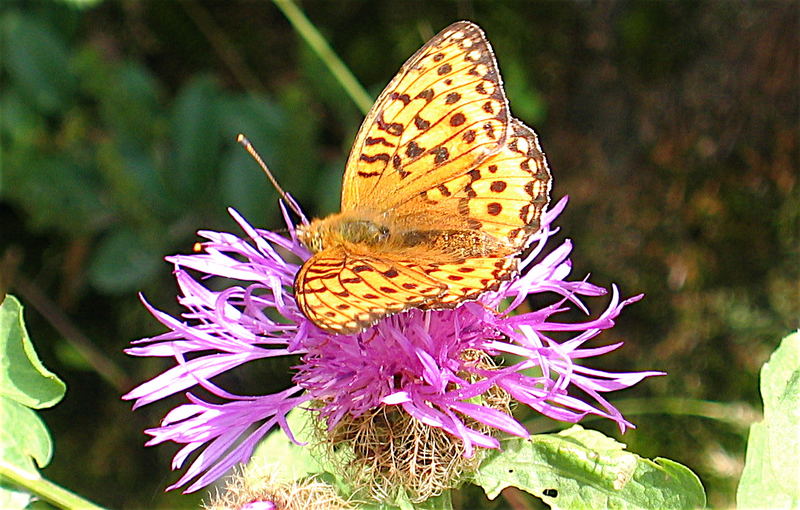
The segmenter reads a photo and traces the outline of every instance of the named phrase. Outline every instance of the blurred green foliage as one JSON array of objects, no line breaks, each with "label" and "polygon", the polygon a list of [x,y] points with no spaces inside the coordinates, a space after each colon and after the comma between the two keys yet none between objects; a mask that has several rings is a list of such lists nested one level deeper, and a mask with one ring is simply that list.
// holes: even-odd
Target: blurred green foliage
[{"label": "blurred green foliage", "polygon": [[[46,476],[102,504],[119,508],[192,506],[197,500],[160,492],[175,476],[168,472],[170,448],[142,449],[143,429],[156,423],[168,407],[157,403],[134,414],[117,396],[164,368],[158,361],[130,360],[121,351],[129,340],[161,332],[135,297],[140,290],[158,307],[176,313],[174,282],[163,256],[191,250],[197,228],[238,231],[225,209],[233,206],[257,226],[282,228],[275,193],[234,137],[246,133],[284,186],[313,215],[336,211],[343,164],[362,115],[272,3],[245,1],[40,1],[5,1],[0,8],[0,163],[0,270],[27,308],[27,320],[47,365],[66,378],[70,390],[61,406],[42,414],[55,437],[57,452]],[[494,45],[514,113],[538,130],[554,174],[554,198],[569,194],[572,202],[558,223],[575,242],[575,275],[590,273],[598,284],[618,283],[626,296],[643,291],[648,297],[626,312],[607,341],[626,340],[626,348],[602,361],[615,370],[665,369],[669,376],[644,383],[627,396],[705,398],[757,411],[757,371],[779,339],[798,325],[800,199],[798,195],[798,9],[796,3],[658,2],[346,2],[305,2],[301,6],[350,69],[374,96],[423,42],[447,24],[465,17],[482,25]],[[623,436],[629,450],[646,457],[665,456],[686,464],[701,475],[712,506],[731,506],[743,459],[746,431],[710,417],[679,415],[645,401],[631,418],[640,428]],[[289,380],[289,362],[246,372],[252,392],[277,391]],[[235,389],[249,383],[243,379],[223,381]]]}]

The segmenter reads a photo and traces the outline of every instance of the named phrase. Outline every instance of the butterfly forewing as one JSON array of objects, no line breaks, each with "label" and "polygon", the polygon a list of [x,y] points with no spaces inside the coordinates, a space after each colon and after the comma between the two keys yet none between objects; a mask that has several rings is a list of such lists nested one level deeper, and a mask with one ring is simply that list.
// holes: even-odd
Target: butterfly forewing
[{"label": "butterfly forewing", "polygon": [[301,267],[294,284],[297,303],[303,313],[319,327],[332,333],[358,333],[385,316],[411,308],[432,309],[452,308],[487,291],[494,290],[517,271],[518,256],[539,227],[541,214],[549,199],[550,173],[534,132],[519,121],[511,118],[492,50],[482,31],[470,22],[458,22],[443,30],[410,58],[379,97],[359,131],[345,169],[342,196],[342,213],[298,227],[300,238],[315,254]]},{"label": "butterfly forewing", "polygon": [[379,212],[389,210],[421,191],[463,173],[500,149],[505,144],[510,119],[507,104],[492,50],[481,29],[469,22],[460,22],[452,25],[433,38],[405,63],[396,77],[384,90],[367,116],[355,140],[345,171],[342,195],[342,211],[359,209]]}]

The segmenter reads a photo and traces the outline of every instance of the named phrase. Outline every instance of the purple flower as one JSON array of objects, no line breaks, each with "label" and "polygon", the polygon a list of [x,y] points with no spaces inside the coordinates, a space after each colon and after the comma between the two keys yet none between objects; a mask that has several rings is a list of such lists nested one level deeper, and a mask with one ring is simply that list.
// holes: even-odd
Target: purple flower
[{"label": "purple flower", "polygon": [[[554,419],[574,423],[590,413],[614,420],[622,431],[633,426],[603,397],[603,393],[626,388],[660,372],[612,373],[588,368],[576,363],[581,359],[604,354],[620,347],[623,343],[587,348],[584,344],[612,325],[624,307],[642,298],[641,294],[621,301],[617,288],[612,285],[609,305],[598,318],[576,323],[555,322],[554,316],[574,308],[590,314],[580,298],[605,295],[607,291],[584,280],[569,281],[571,244],[570,240],[545,255],[545,243],[557,231],[550,226],[566,205],[566,197],[542,217],[542,229],[534,236],[532,253],[521,263],[521,276],[453,310],[423,311],[415,309],[386,318],[358,335],[332,335],[321,330],[301,314],[292,295],[292,283],[299,266],[278,254],[279,249],[305,260],[310,254],[299,242],[289,221],[290,240],[271,232],[253,228],[233,210],[229,211],[247,235],[244,239],[228,233],[201,231],[202,253],[167,257],[174,265],[185,323],[144,303],[169,332],[136,341],[126,352],[131,355],[173,357],[177,365],[126,394],[123,399],[135,400],[135,408],[199,385],[219,402],[207,402],[188,392],[188,402],[167,413],[160,426],[146,431],[152,437],[146,445],[170,441],[185,445],[173,458],[173,469],[180,469],[192,453],[199,452],[189,468],[170,489],[191,483],[185,492],[196,491],[224,475],[235,463],[247,461],[259,440],[277,424],[293,439],[285,417],[290,410],[312,400],[330,430],[347,416],[357,417],[380,406],[398,406],[418,421],[445,431],[463,441],[464,456],[472,456],[476,447],[499,448],[499,439],[470,427],[465,417],[511,435],[527,437],[528,431],[509,414],[482,404],[481,396],[491,389],[502,389],[514,399]],[[234,395],[210,381],[213,377],[250,361],[289,354],[303,356],[290,388],[276,394],[253,396]],[[539,310],[511,315],[533,294],[555,295],[554,303]],[[465,354],[475,351],[489,356],[510,355],[514,364],[490,368]],[[248,282],[214,292],[199,282],[213,275]],[[548,336],[549,332],[565,332],[572,337],[559,343]],[[574,397],[574,387],[582,391],[584,399]],[[274,311],[284,318],[276,322]],[[201,275],[199,281],[189,270]]]},{"label": "purple flower", "polygon": [[274,510],[278,508],[273,501],[255,501],[246,504],[241,507],[240,506],[241,510]]}]

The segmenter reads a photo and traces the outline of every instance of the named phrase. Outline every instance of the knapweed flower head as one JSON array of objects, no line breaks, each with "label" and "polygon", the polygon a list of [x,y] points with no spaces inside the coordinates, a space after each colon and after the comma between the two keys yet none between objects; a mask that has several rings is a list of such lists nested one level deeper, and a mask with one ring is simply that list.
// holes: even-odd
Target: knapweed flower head
[{"label": "knapweed flower head", "polygon": [[[234,211],[230,211],[246,236],[201,230],[200,253],[171,256],[184,310],[180,320],[144,304],[169,331],[155,337],[138,340],[125,352],[137,356],[173,357],[176,365],[123,396],[139,407],[194,387],[202,388],[214,401],[187,391],[187,401],[167,414],[159,427],[147,430],[149,446],[169,441],[184,445],[173,458],[173,469],[179,469],[196,453],[191,465],[170,489],[188,485],[187,493],[214,482],[236,464],[247,461],[257,443],[275,426],[295,440],[285,416],[298,405],[315,410],[331,437],[356,439],[364,422],[389,426],[400,422],[405,430],[429,430],[438,445],[447,436],[463,458],[472,459],[479,450],[500,448],[499,434],[527,437],[528,431],[508,412],[508,400],[523,404],[555,420],[574,423],[591,414],[614,420],[622,431],[633,426],[602,395],[629,387],[658,372],[613,373],[584,367],[581,360],[614,351],[623,343],[589,347],[584,344],[611,326],[624,307],[643,296],[621,299],[616,286],[612,286],[608,306],[598,317],[580,322],[558,322],[556,318],[575,308],[590,315],[582,299],[609,293],[585,280],[570,280],[572,243],[568,240],[548,252],[544,247],[556,230],[551,225],[567,204],[564,198],[544,215],[530,252],[521,263],[520,276],[452,310],[424,311],[414,309],[389,317],[357,334],[332,335],[318,328],[298,310],[291,289],[299,264],[311,255],[298,241],[288,219],[290,237],[254,228]],[[281,392],[263,395],[237,395],[217,385],[211,379],[255,360],[300,354],[292,386]],[[239,281],[226,288],[212,291],[204,282],[213,275]],[[550,304],[534,311],[527,309],[529,296],[550,296]],[[432,455],[447,448],[435,447]],[[493,363],[502,357],[506,364]]]}]

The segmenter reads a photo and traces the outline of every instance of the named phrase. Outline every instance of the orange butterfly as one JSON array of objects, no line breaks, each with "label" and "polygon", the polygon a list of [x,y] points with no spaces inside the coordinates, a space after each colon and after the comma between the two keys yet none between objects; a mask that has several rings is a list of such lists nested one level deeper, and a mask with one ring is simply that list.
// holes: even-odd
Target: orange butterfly
[{"label": "orange butterfly", "polygon": [[551,177],[535,132],[511,116],[491,46],[478,26],[464,20],[450,25],[429,41],[408,60],[378,98],[358,132],[345,169],[340,213],[297,227],[299,240],[314,254],[299,270],[294,283],[296,300],[303,315],[330,333],[358,333],[386,316],[414,307],[424,309],[452,308],[498,286],[517,272],[518,256],[539,227],[539,219],[549,200]]}]

